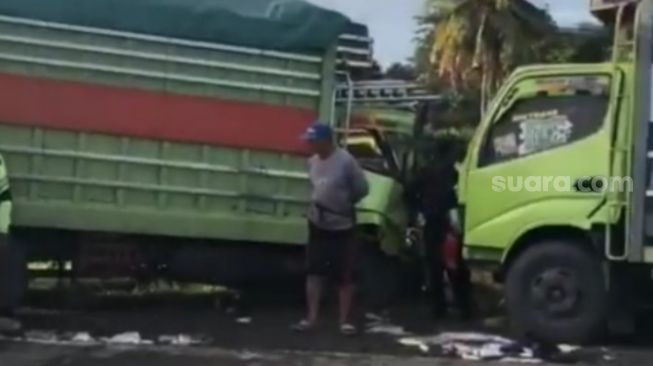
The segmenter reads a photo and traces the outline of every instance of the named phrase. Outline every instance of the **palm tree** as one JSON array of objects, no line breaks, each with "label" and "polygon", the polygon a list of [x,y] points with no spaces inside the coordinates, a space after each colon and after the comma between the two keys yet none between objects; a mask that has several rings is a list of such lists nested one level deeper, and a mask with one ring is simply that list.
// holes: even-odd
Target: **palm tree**
[{"label": "palm tree", "polygon": [[555,24],[547,12],[534,6],[526,0],[427,0],[429,16],[423,19],[423,22],[430,22],[434,33],[431,49],[431,64],[436,68],[440,77],[446,78],[453,89],[458,91],[466,84],[475,83],[480,89],[482,111],[502,80],[514,67],[537,59],[544,40],[556,31]]}]

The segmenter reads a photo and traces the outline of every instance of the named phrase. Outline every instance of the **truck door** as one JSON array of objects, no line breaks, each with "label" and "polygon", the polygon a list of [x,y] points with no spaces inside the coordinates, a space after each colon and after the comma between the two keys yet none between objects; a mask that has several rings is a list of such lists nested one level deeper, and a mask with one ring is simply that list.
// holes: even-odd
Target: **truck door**
[{"label": "truck door", "polygon": [[612,124],[607,122],[614,111],[611,101],[611,89],[616,77],[608,70],[591,74],[543,76],[536,75],[516,77],[501,95],[476,135],[468,157],[465,187],[465,241],[470,254],[474,248],[495,249],[500,256],[524,233],[533,228],[552,225],[588,225],[588,219],[604,204],[605,185],[611,172],[610,153]]}]

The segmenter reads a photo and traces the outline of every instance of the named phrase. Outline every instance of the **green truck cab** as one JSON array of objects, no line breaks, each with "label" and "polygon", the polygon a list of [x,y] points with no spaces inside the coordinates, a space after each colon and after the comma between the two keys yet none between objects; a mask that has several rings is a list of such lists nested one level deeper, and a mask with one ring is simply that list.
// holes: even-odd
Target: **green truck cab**
[{"label": "green truck cab", "polygon": [[647,187],[650,179],[649,148],[651,41],[651,1],[592,1],[592,8],[600,19],[613,25],[616,29],[613,59],[603,64],[529,66],[516,70],[501,88],[471,141],[465,161],[461,166],[458,193],[460,206],[456,213],[464,235],[464,257],[474,265],[489,267],[504,286],[507,311],[515,331],[548,341],[584,342],[593,339],[610,325],[631,317],[630,305],[640,302],[638,291],[650,280],[650,240],[647,235]]}]

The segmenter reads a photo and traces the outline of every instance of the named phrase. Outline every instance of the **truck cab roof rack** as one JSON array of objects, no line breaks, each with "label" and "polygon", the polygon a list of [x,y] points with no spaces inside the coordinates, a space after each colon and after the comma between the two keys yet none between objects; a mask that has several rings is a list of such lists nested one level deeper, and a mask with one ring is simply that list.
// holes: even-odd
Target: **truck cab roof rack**
[{"label": "truck cab roof rack", "polygon": [[595,17],[599,19],[606,24],[611,24],[615,19],[615,13],[621,8],[628,5],[635,4],[641,0],[590,0],[590,11]]},{"label": "truck cab roof rack", "polygon": [[443,98],[439,95],[431,93],[425,88],[415,83],[407,82],[400,80],[371,80],[367,81],[356,81],[350,84],[346,83],[339,84],[336,89],[336,102],[341,104],[350,102],[354,104],[373,104],[377,103],[386,104],[404,104],[408,105],[426,101],[437,101]]}]

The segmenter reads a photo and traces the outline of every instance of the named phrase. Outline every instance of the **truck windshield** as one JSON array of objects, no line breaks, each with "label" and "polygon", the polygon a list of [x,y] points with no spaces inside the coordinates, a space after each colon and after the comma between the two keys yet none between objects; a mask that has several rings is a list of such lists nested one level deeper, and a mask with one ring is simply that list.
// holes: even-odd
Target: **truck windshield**
[{"label": "truck windshield", "polygon": [[527,156],[567,145],[598,132],[603,124],[608,107],[609,99],[607,95],[574,94],[553,96],[543,95],[519,101],[496,121],[490,129],[479,157],[479,166],[485,166]]}]

